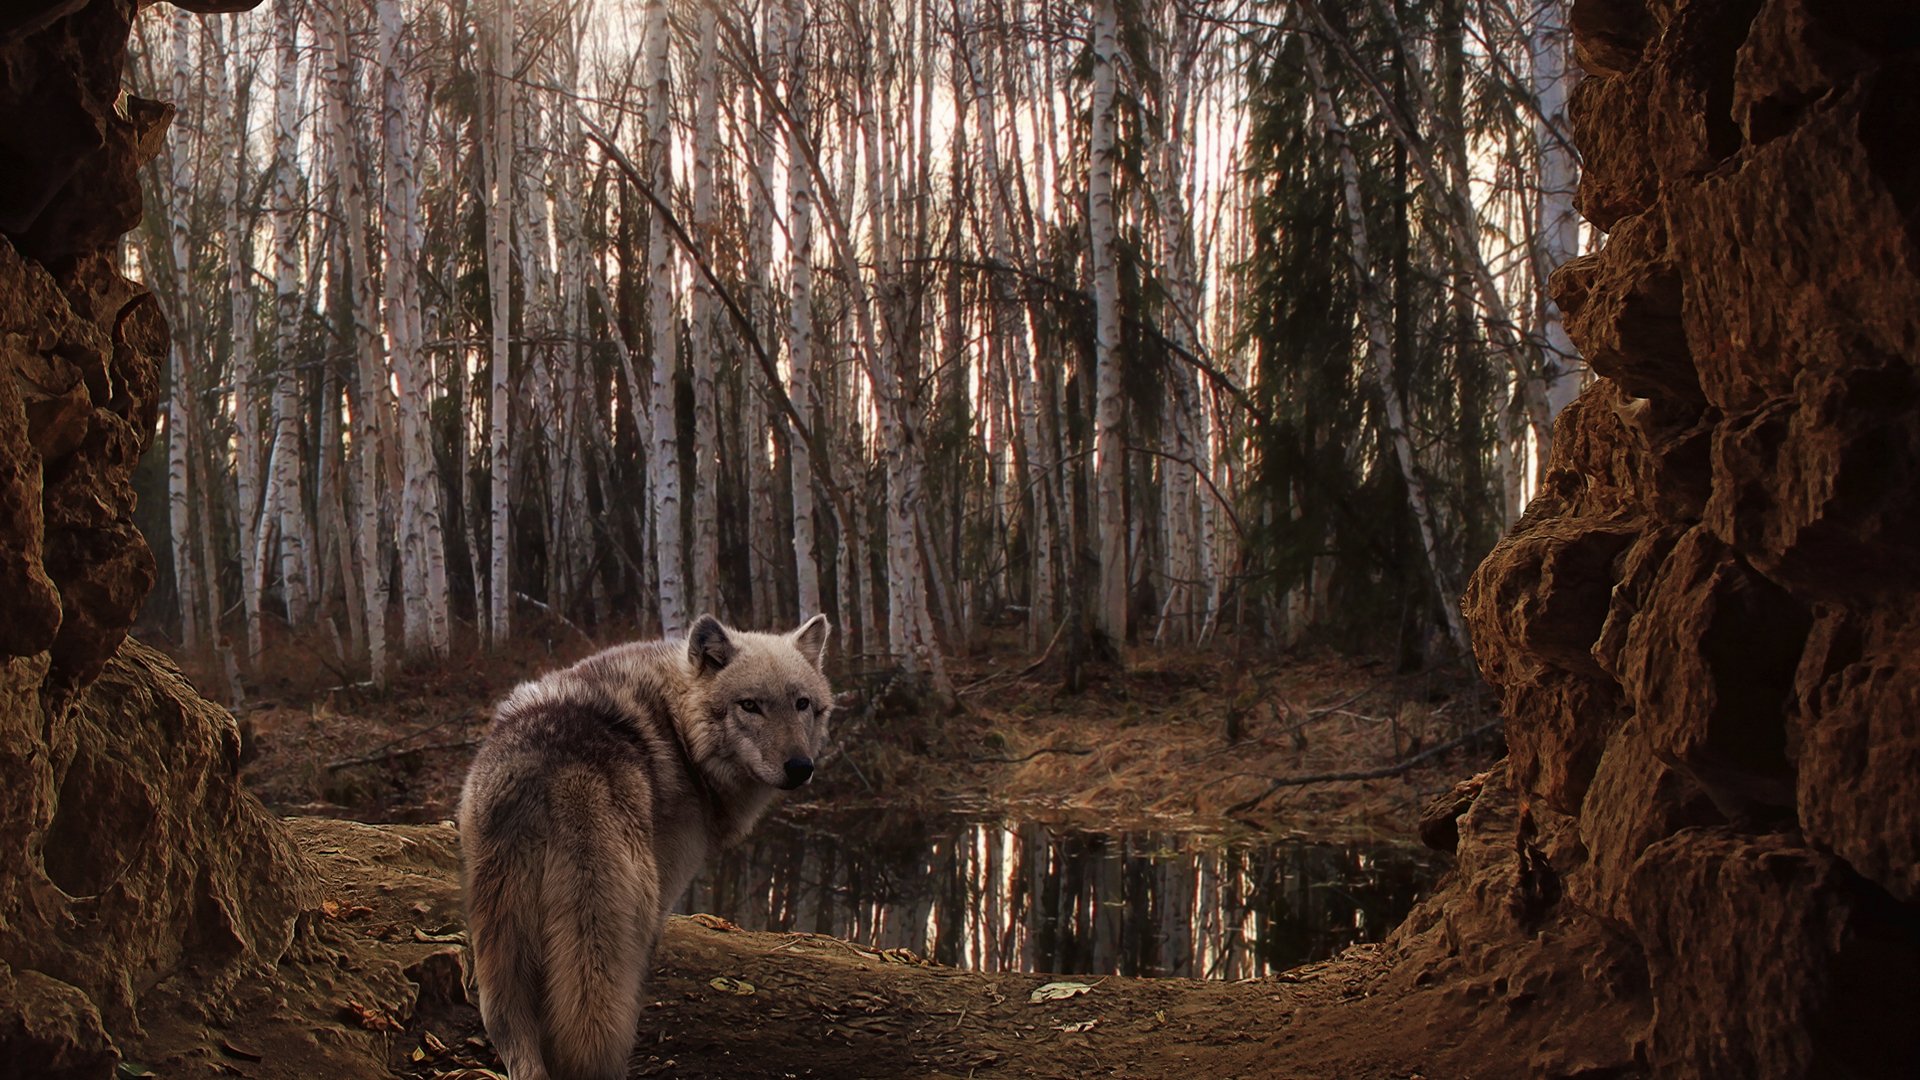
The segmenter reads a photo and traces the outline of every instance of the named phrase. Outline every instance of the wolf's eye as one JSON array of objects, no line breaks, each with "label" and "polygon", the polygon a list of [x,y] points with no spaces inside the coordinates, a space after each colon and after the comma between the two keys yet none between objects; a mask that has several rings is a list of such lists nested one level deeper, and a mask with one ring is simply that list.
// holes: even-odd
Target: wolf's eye
[{"label": "wolf's eye", "polygon": [[747,698],[736,701],[736,705],[745,712],[753,714],[759,714],[762,710],[760,704],[756,699]]},{"label": "wolf's eye", "polygon": [[795,706],[796,711],[803,712],[809,711],[811,704],[810,699],[803,696],[796,699]]}]

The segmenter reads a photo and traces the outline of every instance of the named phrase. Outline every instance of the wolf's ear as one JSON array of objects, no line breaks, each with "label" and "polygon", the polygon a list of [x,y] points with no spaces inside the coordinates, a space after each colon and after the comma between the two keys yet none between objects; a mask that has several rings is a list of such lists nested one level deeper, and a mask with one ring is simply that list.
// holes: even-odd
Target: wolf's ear
[{"label": "wolf's ear", "polygon": [[735,656],[736,646],[725,626],[710,614],[702,614],[695,622],[688,633],[688,655],[698,674],[708,674],[724,668]]},{"label": "wolf's ear", "polygon": [[819,669],[823,669],[827,645],[831,628],[825,614],[816,614],[789,636],[796,648]]}]

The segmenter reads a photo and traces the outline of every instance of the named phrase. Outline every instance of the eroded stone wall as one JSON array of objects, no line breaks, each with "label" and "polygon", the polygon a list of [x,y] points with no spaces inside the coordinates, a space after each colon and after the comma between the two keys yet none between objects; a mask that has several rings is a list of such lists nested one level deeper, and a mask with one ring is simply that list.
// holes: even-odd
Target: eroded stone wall
[{"label": "eroded stone wall", "polygon": [[1584,77],[1571,110],[1585,165],[1579,207],[1608,236],[1604,248],[1565,267],[1554,282],[1574,338],[1601,378],[1563,415],[1543,494],[1477,571],[1466,600],[1479,660],[1509,715],[1510,783],[1541,829],[1566,906],[1609,927],[1644,957],[1652,1022],[1632,1037],[1637,1064],[1660,1076],[1910,1075],[1920,1048],[1920,744],[1920,6],[1904,0],[1577,1],[1572,15]]},{"label": "eroded stone wall", "polygon": [[141,220],[137,167],[158,152],[172,109],[120,93],[133,0],[19,0],[0,13],[0,1060],[17,1075],[99,1077],[113,1072],[115,1036],[139,1031],[141,996],[161,981],[190,975],[215,981],[285,952],[306,878],[279,825],[238,787],[238,735],[231,716],[200,699],[165,658],[126,640],[127,630],[155,575],[154,560],[132,521],[131,471],[153,438],[169,334],[152,294],[117,271],[119,238]]}]

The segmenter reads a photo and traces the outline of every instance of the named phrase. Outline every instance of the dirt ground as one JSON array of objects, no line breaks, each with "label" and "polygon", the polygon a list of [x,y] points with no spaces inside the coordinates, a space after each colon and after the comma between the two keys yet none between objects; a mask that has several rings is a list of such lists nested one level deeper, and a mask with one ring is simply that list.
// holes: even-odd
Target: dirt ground
[{"label": "dirt ground", "polygon": [[[1123,677],[1107,676],[1079,695],[1061,693],[1048,671],[1020,674],[1025,661],[1008,652],[955,663],[960,709],[935,713],[894,693],[875,675],[839,676],[843,702],[833,721],[838,751],[826,756],[818,781],[794,798],[825,810],[902,809],[1012,817],[1102,829],[1147,828],[1233,833],[1251,830],[1311,840],[1410,840],[1421,805],[1499,755],[1497,734],[1384,779],[1284,787],[1251,807],[1273,778],[1369,770],[1392,764],[1489,722],[1478,684],[1457,670],[1398,677],[1379,664],[1327,655],[1247,660],[1227,653],[1142,652]],[[367,686],[331,685],[326,670],[287,656],[242,709],[248,785],[277,810],[371,821],[424,822],[451,819],[467,764],[487,725],[491,704],[518,681],[571,661],[588,649],[579,642],[407,675],[383,693]]]},{"label": "dirt ground", "polygon": [[[1437,975],[1452,960],[1451,927],[1428,922],[1420,947],[1436,961],[1411,966],[1404,936],[1266,979],[1238,982],[969,973],[827,937],[749,933],[713,917],[673,918],[656,959],[631,1075],[759,1078],[978,1077],[1435,1078],[1537,1075],[1560,1021],[1542,988]],[[803,796],[820,809],[975,813],[1105,829],[1141,827],[1334,839],[1411,840],[1419,807],[1500,752],[1496,735],[1389,778],[1284,788],[1248,807],[1274,777],[1378,769],[1487,723],[1475,684],[1459,673],[1396,677],[1379,666],[1321,655],[1249,662],[1228,654],[1155,654],[1071,697],[1009,660],[976,659],[956,669],[962,709],[929,713],[870,678],[850,677],[836,724],[842,749]],[[248,784],[280,811],[325,883],[315,913],[300,924],[288,961],[224,994],[187,970],[165,984],[130,1059],[155,1074],[290,1078],[403,1074],[425,1080],[487,1080],[498,1067],[469,996],[452,817],[460,781],[495,700],[517,681],[588,651],[583,644],[411,674],[383,693],[292,662],[252,691],[242,715]],[[1061,1001],[1034,1002],[1036,988],[1063,979],[1089,987]]]},{"label": "dirt ground", "polygon": [[[1399,945],[1357,947],[1333,961],[1258,980],[1234,983],[1114,978],[1080,980],[1089,988],[1063,1000],[1035,1003],[1033,992],[1056,979],[1043,975],[984,975],[931,966],[903,953],[885,955],[829,938],[749,933],[697,916],[672,919],[646,990],[649,1002],[628,1075],[741,1078],[1082,1078],[1087,1076],[1245,1078],[1435,1078],[1537,1075],[1560,1023],[1549,988],[1410,979],[1388,964]],[[267,984],[201,1016],[155,1009],[145,1038],[130,1045],[132,1068],[160,1076],[215,1075],[271,1079],[396,1074],[428,1080],[486,1080],[499,1068],[467,996],[458,898],[456,837],[446,825],[382,826],[298,817],[289,824],[324,880],[321,914],[300,927],[293,955]]]}]

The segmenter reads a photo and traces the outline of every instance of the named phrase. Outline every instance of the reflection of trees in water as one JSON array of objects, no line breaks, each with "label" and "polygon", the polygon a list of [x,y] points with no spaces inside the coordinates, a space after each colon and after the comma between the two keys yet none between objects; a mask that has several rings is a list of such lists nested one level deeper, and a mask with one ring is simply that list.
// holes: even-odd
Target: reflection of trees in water
[{"label": "reflection of trees in water", "polygon": [[900,818],[797,825],[772,821],[695,884],[682,910],[713,912],[753,929],[823,933],[889,948],[904,947],[948,965],[966,968],[1233,979],[1261,975],[1331,955],[1349,943],[1376,940],[1398,922],[1437,870],[1421,852],[1406,849],[1301,844],[1217,846],[1173,834],[1056,832],[1040,825]]}]

